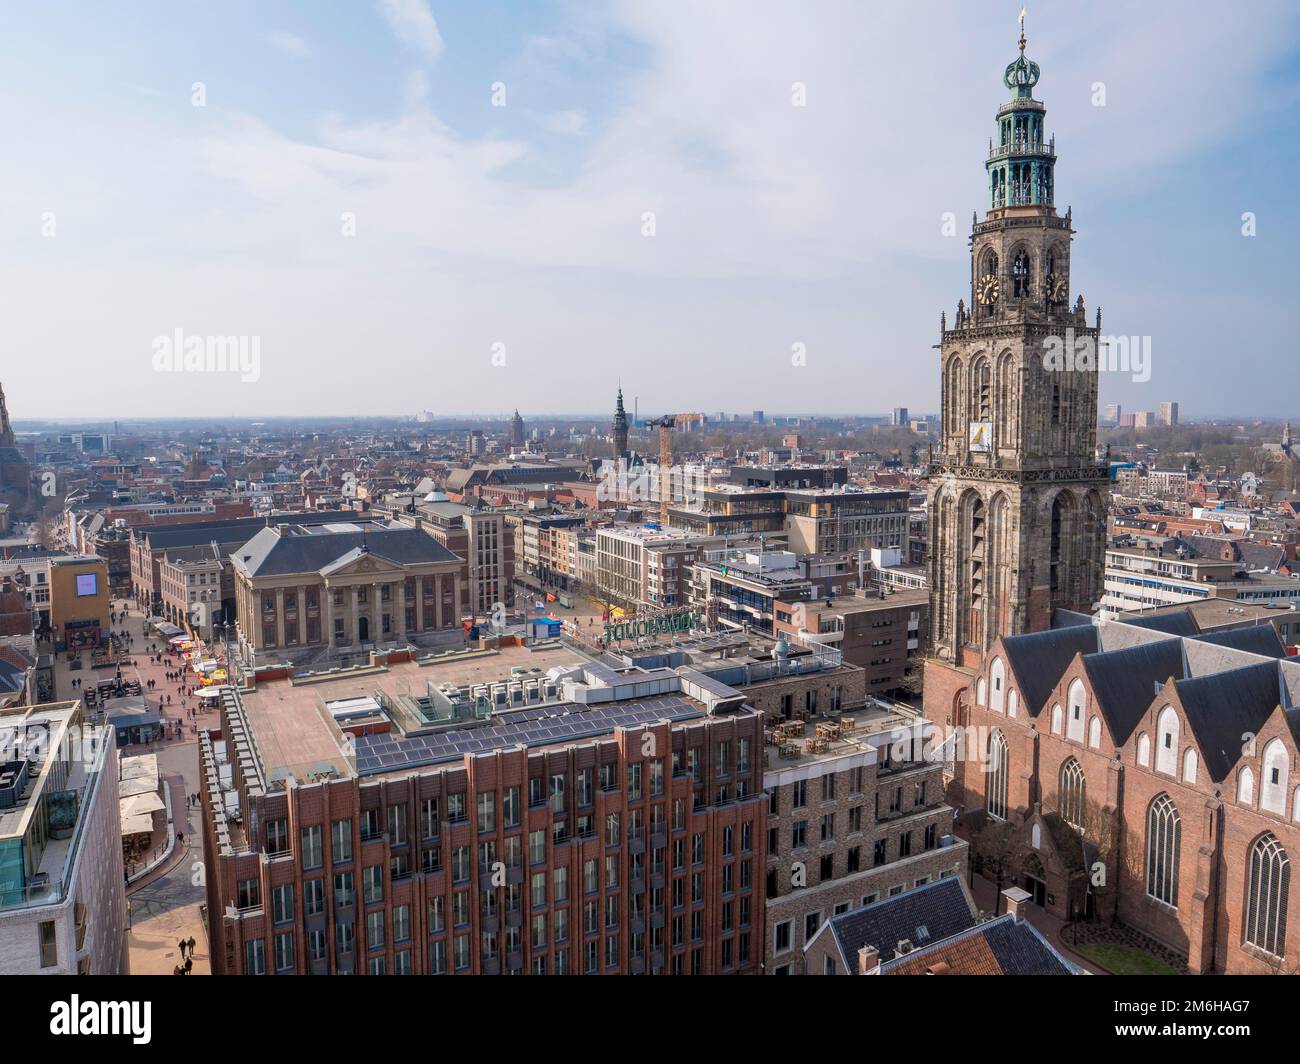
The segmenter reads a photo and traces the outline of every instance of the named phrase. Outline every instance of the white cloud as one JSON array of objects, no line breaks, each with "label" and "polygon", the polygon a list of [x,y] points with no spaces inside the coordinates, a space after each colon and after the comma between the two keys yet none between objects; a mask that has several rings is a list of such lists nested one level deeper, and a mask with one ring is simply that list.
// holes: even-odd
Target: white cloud
[{"label": "white cloud", "polygon": [[443,41],[436,21],[425,0],[379,0],[379,11],[395,36],[404,43],[419,52],[429,61],[436,61],[442,53]]},{"label": "white cloud", "polygon": [[261,40],[268,45],[285,54],[297,58],[305,58],[311,54],[311,49],[303,38],[285,31],[272,30],[261,33]]},{"label": "white cloud", "polygon": [[[783,5],[695,6],[688,21],[650,0],[624,0],[572,45],[564,28],[522,46],[532,78],[508,75],[512,106],[480,127],[434,109],[423,70],[407,76],[397,113],[379,119],[343,114],[278,128],[263,116],[191,108],[165,133],[130,107],[93,117],[0,92],[18,155],[0,176],[0,198],[19,220],[58,211],[59,239],[25,244],[0,272],[13,309],[9,341],[71,365],[92,350],[102,366],[137,364],[153,335],[172,329],[263,335],[265,378],[255,389],[234,387],[213,412],[320,412],[409,408],[482,409],[485,396],[552,409],[591,408],[623,366],[648,365],[637,385],[644,409],[682,408],[671,390],[687,379],[705,408],[935,408],[933,341],[940,313],[967,295],[965,227],[973,210],[984,211],[984,146],[1006,92],[1001,70],[1015,55],[1016,19],[991,29],[984,10],[955,4],[921,36],[910,11],[822,1],[798,11]],[[1221,49],[1233,30],[1233,13],[1151,2],[1115,19],[1076,5],[1030,26],[1029,54],[1042,64],[1049,130],[1058,132],[1060,201],[1076,208],[1075,278],[1114,332],[1154,334],[1187,365],[1195,338],[1179,346],[1177,301],[1154,299],[1152,263],[1176,265],[1180,236],[1207,231],[1214,220],[1187,216],[1127,247],[1118,220],[1195,182],[1187,160],[1239,129],[1264,130],[1294,90],[1272,67],[1295,42],[1295,26],[1265,2],[1251,16],[1262,29],[1246,52]],[[192,382],[126,378],[114,401],[168,406]],[[90,410],[114,377],[71,373],[59,400]],[[378,366],[403,392],[351,386]],[[789,372],[790,343],[808,343],[807,371]],[[508,344],[509,370],[491,369],[490,344]],[[1280,304],[1273,314],[1279,346],[1293,312]],[[791,106],[791,83],[806,83],[808,107]],[[944,211],[957,215],[958,237],[940,237]],[[1107,83],[1107,107],[1091,106],[1093,82]],[[641,236],[643,212],[656,213],[657,236]],[[356,237],[339,235],[343,212],[356,216]],[[60,300],[84,311],[75,321],[58,315]]]}]

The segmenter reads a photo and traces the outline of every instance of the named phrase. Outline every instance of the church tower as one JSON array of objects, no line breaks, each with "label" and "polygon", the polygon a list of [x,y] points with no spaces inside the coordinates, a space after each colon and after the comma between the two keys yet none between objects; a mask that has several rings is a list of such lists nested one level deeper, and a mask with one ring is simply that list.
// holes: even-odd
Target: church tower
[{"label": "church tower", "polygon": [[14,447],[16,443],[15,435],[10,421],[2,385],[0,388],[0,446]]},{"label": "church tower", "polygon": [[1040,66],[1027,58],[1022,15],[1019,54],[1003,73],[1011,97],[999,107],[986,161],[988,209],[983,220],[975,218],[970,239],[970,298],[959,301],[951,329],[941,316],[942,437],[929,466],[931,655],[958,666],[975,664],[997,636],[1048,628],[1055,608],[1089,612],[1101,590],[1109,470],[1096,459],[1098,392],[1096,347],[1101,315],[1088,327],[1082,295],[1071,305],[1071,214],[1059,215],[1055,206],[1055,141],[1044,133],[1045,106],[1031,94],[1040,77]]},{"label": "church tower", "polygon": [[612,425],[613,447],[613,456],[616,460],[628,457],[628,421],[623,401],[622,391],[620,386],[617,394],[616,409]]}]

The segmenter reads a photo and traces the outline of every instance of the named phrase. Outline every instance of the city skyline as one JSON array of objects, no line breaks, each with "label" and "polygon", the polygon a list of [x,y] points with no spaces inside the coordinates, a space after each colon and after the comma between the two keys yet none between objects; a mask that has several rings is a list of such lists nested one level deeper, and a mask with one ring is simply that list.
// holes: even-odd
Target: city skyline
[{"label": "city skyline", "polygon": [[[981,165],[1000,64],[968,62],[969,54],[1013,58],[1016,12],[935,4],[927,15],[826,6],[796,15],[773,8],[747,9],[741,49],[726,10],[648,6],[445,9],[416,0],[391,0],[318,17],[289,6],[187,13],[164,32],[146,12],[109,16],[85,5],[17,15],[0,57],[31,95],[8,94],[0,104],[17,129],[17,163],[5,180],[13,244],[8,276],[15,348],[39,353],[4,371],[11,406],[31,418],[88,417],[105,404],[125,419],[200,401],[215,416],[390,416],[470,410],[485,391],[538,417],[565,408],[607,409],[619,377],[646,410],[680,409],[680,378],[694,374],[692,408],[750,410],[779,390],[794,410],[821,415],[844,405],[845,388],[878,398],[864,406],[937,408],[936,306],[955,312],[969,214],[985,206]],[[1185,420],[1239,414],[1286,418],[1286,395],[1216,371],[1248,349],[1263,372],[1284,373],[1295,314],[1283,255],[1296,226],[1285,205],[1295,159],[1298,21],[1279,3],[1249,6],[1250,48],[1223,49],[1241,16],[1153,5],[1117,18],[1046,2],[1029,11],[1028,32],[1065,171],[1057,200],[1086,226],[1074,257],[1110,333],[1151,339],[1151,380],[1103,374],[1100,401],[1145,410],[1176,394]],[[256,338],[258,376],[156,372],[154,341],[173,334]],[[21,47],[26,37],[62,37],[79,61],[57,71]],[[39,385],[51,363],[67,368],[57,398]],[[383,385],[397,385],[410,409],[395,409]]]}]

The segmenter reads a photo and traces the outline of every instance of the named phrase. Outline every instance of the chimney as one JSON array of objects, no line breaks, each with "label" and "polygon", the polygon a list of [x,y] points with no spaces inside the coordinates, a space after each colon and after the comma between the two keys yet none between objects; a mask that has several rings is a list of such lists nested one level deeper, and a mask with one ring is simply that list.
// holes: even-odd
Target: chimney
[{"label": "chimney", "polygon": [[1018,887],[1011,887],[1001,892],[1006,901],[1006,910],[1018,924],[1023,921],[1028,911],[1028,906],[1031,901],[1031,895],[1023,889]]},{"label": "chimney", "polygon": [[870,945],[866,945],[858,950],[858,975],[865,975],[872,974],[879,966],[879,952],[877,948]]}]

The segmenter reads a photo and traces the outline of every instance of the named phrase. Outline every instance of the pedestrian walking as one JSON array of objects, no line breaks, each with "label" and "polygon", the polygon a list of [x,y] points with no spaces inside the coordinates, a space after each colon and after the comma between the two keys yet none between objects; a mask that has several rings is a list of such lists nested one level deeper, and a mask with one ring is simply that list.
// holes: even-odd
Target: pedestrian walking
[{"label": "pedestrian walking", "polygon": [[188,940],[189,953],[190,953],[191,958],[194,954],[196,945],[196,941],[192,935]]},{"label": "pedestrian walking", "polygon": [[193,966],[193,961],[192,957],[188,957],[185,962],[184,967],[185,974],[190,974]]},{"label": "pedestrian walking", "polygon": [[183,959],[185,955],[187,945],[187,941],[183,938],[178,941],[178,949]]}]

